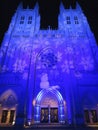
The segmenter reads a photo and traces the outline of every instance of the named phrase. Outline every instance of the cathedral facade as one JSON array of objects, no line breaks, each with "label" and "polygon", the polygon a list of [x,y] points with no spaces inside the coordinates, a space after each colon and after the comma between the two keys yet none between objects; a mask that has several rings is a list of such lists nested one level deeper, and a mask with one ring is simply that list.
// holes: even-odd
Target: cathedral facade
[{"label": "cathedral facade", "polygon": [[89,25],[86,18],[83,13],[79,5],[77,3],[76,9],[65,9],[61,3],[60,8],[60,12],[58,18],[58,29],[51,30],[50,26],[47,30],[40,30],[40,17],[37,3],[34,9],[23,9],[21,4],[20,4],[10,23],[8,31],[5,34],[0,51],[0,125],[3,126],[18,124],[30,125],[42,123],[57,123],[69,125],[78,124],[84,124],[89,125],[98,124],[98,48],[93,34],[90,29]]}]

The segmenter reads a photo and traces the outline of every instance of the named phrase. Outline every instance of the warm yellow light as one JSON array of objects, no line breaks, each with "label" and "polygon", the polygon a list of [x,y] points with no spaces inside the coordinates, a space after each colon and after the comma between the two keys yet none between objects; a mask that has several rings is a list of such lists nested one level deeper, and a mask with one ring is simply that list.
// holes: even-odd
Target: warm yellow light
[{"label": "warm yellow light", "polygon": [[13,121],[12,124],[13,126],[15,123],[15,121]]},{"label": "warm yellow light", "polygon": [[33,102],[33,106],[35,106],[35,104],[36,100],[34,98]]}]

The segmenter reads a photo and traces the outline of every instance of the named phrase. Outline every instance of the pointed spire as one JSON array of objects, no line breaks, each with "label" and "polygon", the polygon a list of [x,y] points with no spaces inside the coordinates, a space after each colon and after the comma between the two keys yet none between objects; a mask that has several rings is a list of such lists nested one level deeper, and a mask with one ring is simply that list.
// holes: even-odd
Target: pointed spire
[{"label": "pointed spire", "polygon": [[17,10],[19,10],[23,9],[23,5],[22,2],[21,2],[18,7]]}]

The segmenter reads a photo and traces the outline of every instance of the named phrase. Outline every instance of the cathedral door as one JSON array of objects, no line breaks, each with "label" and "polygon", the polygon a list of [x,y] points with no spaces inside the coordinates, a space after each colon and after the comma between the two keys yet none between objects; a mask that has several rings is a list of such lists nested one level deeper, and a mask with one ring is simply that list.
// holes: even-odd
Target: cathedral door
[{"label": "cathedral door", "polygon": [[85,123],[88,123],[93,124],[98,122],[97,115],[97,111],[95,110],[84,110]]},{"label": "cathedral door", "polygon": [[58,108],[50,108],[50,119],[51,123],[55,123],[58,122]]},{"label": "cathedral door", "polygon": [[49,121],[49,112],[48,108],[41,108],[41,123],[48,123]]},{"label": "cathedral door", "polygon": [[57,123],[58,121],[58,108],[41,108],[41,123]]},{"label": "cathedral door", "polygon": [[8,124],[13,124],[13,123],[15,116],[15,110],[3,110],[2,112],[1,123],[2,123],[5,124],[3,123]]}]

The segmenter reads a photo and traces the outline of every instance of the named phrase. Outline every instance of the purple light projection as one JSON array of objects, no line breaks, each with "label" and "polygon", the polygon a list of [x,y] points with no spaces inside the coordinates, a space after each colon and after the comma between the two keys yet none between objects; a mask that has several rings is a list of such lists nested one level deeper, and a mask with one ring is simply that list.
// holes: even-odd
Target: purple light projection
[{"label": "purple light projection", "polygon": [[[0,89],[0,94],[4,93],[9,88],[13,90],[16,94],[18,98],[18,104],[19,109],[18,112],[24,112],[25,117],[27,122],[31,124],[32,120],[37,123],[40,122],[40,117],[41,101],[44,95],[48,95],[50,100],[53,95],[55,100],[52,101],[57,101],[58,106],[56,106],[58,109],[59,121],[57,122],[64,123],[66,119],[68,123],[76,123],[76,118],[75,116],[78,112],[80,115],[82,108],[82,102],[80,106],[81,110],[77,105],[82,97],[79,97],[79,91],[81,90],[75,88],[80,84],[76,81],[82,81],[85,73],[93,73],[96,69],[96,65],[98,62],[95,54],[93,48],[96,49],[96,55],[98,49],[94,38],[86,19],[77,3],[77,8],[73,10],[74,9],[67,9],[69,10],[64,9],[63,5],[60,6],[59,22],[59,26],[58,30],[39,30],[40,24],[40,17],[38,14],[38,5],[32,10],[27,9],[23,10],[20,5],[17,10],[17,11],[12,19],[11,23],[8,30],[5,35],[2,45],[0,49],[0,76],[1,78],[0,83],[1,87],[3,83],[2,91]],[[21,17],[25,16],[24,22],[20,25]],[[32,22],[28,24],[28,17],[32,17]],[[83,119],[81,115],[81,121],[79,118],[77,122],[83,123]],[[79,98],[76,99],[75,93]],[[84,84],[87,84],[86,80]],[[22,106],[20,109],[20,104]],[[81,96],[82,90],[80,94]]]}]

